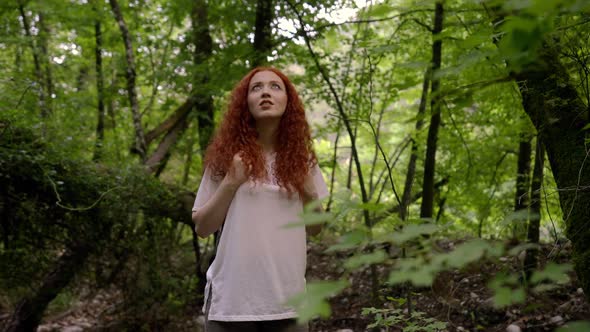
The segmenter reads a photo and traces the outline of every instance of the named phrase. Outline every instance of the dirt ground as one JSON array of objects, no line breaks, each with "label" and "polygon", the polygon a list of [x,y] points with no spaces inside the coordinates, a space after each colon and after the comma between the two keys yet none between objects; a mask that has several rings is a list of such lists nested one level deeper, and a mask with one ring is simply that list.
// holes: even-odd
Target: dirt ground
[{"label": "dirt ground", "polygon": [[[497,262],[485,261],[475,263],[460,271],[446,272],[438,275],[432,287],[425,288],[381,287],[378,293],[378,307],[399,308],[407,313],[407,305],[400,305],[386,298],[405,298],[409,290],[412,301],[412,310],[423,312],[424,316],[448,323],[446,331],[507,331],[508,326],[513,325],[511,331],[518,331],[517,326],[522,331],[552,331],[567,322],[581,320],[590,320],[590,307],[574,273],[570,274],[570,282],[540,294],[530,294],[525,303],[497,310],[493,305],[492,292],[487,286],[489,279],[500,271],[520,271],[521,263],[518,257],[504,258]],[[354,331],[368,331],[367,325],[373,323],[373,318],[361,314],[362,308],[375,306],[372,302],[371,269],[354,272],[349,278],[351,286],[331,300],[332,314],[329,319],[311,321],[310,329],[314,332],[330,332],[346,329]],[[311,246],[308,261],[308,280],[336,280],[342,276],[341,262],[345,255],[326,254],[323,247],[317,244]],[[556,251],[554,246],[546,245],[541,249],[540,260],[543,265],[548,257],[558,262],[566,260],[570,253],[568,245]],[[386,280],[388,273],[385,268],[376,268],[380,281]],[[399,324],[391,327],[388,331],[402,331],[403,325]]]}]

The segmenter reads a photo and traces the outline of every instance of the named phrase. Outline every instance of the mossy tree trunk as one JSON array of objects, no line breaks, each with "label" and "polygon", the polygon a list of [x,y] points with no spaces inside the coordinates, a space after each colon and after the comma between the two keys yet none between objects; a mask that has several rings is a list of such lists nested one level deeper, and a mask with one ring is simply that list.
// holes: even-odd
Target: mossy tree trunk
[{"label": "mossy tree trunk", "polygon": [[49,304],[70,282],[75,276],[78,271],[81,270],[93,247],[87,243],[79,243],[66,251],[57,261],[55,267],[50,273],[46,275],[42,283],[32,296],[25,298],[18,303],[10,319],[2,331],[6,332],[23,332],[36,331],[39,324],[46,309]]},{"label": "mossy tree trunk", "polygon": [[[543,181],[543,176],[545,153],[544,147],[540,140],[537,138],[536,146],[535,161],[532,181],[530,193],[530,217],[528,222],[527,237],[527,243],[539,244],[540,234],[541,206],[541,192]],[[538,262],[538,248],[531,248],[526,250],[526,253],[524,263],[524,270],[527,283],[532,276],[532,272],[537,268]]]},{"label": "mossy tree trunk", "polygon": [[117,23],[120,29],[122,38],[125,46],[126,62],[126,69],[127,89],[135,133],[135,142],[134,151],[138,153],[143,161],[146,161],[147,151],[147,145],[142,122],[142,116],[139,108],[139,104],[136,83],[137,74],[136,69],[136,64],[131,34],[125,21],[119,4],[117,0],[109,0],[111,7]]},{"label": "mossy tree trunk", "polygon": [[[523,211],[527,211],[529,207],[529,195],[528,193],[530,186],[531,156],[532,149],[531,142],[531,138],[528,134],[523,134],[520,140],[517,167],[516,188],[514,210],[516,212]],[[514,240],[519,241],[524,239],[526,231],[525,227],[528,217],[527,213],[523,218],[519,218],[512,227]]]},{"label": "mossy tree trunk", "polygon": [[[204,159],[206,150],[214,130],[214,104],[211,89],[209,85],[211,77],[209,63],[213,50],[213,41],[211,36],[208,18],[208,6],[206,1],[202,0],[198,0],[193,2],[191,14],[192,32],[193,43],[195,44],[195,50],[193,54],[193,63],[196,69],[194,75],[194,81],[195,87],[193,92],[196,102],[194,109],[197,116],[198,140],[202,162]],[[195,256],[195,272],[198,279],[197,292],[199,297],[203,294],[206,286],[206,270],[211,262],[204,262],[206,258],[199,243],[199,239],[193,226],[191,224],[192,243]]]},{"label": "mossy tree trunk", "polygon": [[532,121],[539,133],[546,150],[551,169],[558,188],[560,203],[566,227],[566,234],[573,244],[572,258],[576,272],[587,298],[590,294],[590,214],[590,160],[586,145],[587,131],[582,130],[589,122],[586,105],[582,102],[575,87],[570,80],[569,74],[558,58],[558,42],[547,39],[539,50],[537,59],[515,75],[522,97],[522,103],[525,111]]}]

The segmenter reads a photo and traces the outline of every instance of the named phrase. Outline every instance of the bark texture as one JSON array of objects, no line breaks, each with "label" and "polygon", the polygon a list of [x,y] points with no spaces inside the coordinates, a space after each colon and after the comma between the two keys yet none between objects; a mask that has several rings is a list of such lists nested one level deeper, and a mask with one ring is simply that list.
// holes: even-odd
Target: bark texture
[{"label": "bark texture", "polygon": [[213,45],[209,27],[208,16],[208,9],[204,0],[197,0],[193,6],[191,18],[193,27],[193,40],[195,44],[195,51],[193,57],[193,62],[196,68],[194,81],[195,87],[193,94],[195,101],[195,109],[197,116],[199,136],[199,144],[202,158],[203,157],[214,130],[214,108],[212,96],[209,85],[210,79],[209,59],[212,53]]},{"label": "bark texture", "polygon": [[[405,183],[400,205],[399,210],[400,219],[404,222],[407,218],[408,210],[412,200],[412,189],[415,178],[416,166],[418,155],[418,146],[415,138],[412,138],[411,156],[406,173]],[[419,106],[415,128],[415,135],[418,135],[423,126],[429,87],[430,85],[430,70],[427,70],[424,76],[421,98]]]},{"label": "bark texture", "polygon": [[50,57],[49,52],[49,39],[51,32],[45,20],[46,20],[44,14],[40,12],[38,15],[39,19],[38,23],[39,27],[39,50],[42,57],[41,62],[43,67],[44,81],[44,86],[46,90],[47,99],[46,102],[47,111],[49,114],[53,113],[52,101],[55,91],[53,81],[53,77],[51,69]]},{"label": "bark texture", "polygon": [[170,131],[168,131],[164,137],[160,142],[158,146],[152,155],[145,161],[145,165],[149,168],[150,172],[155,172],[161,169],[163,163],[167,158],[171,149],[182,135],[184,132],[188,124],[185,118],[181,118]]},{"label": "bark texture", "polygon": [[[439,95],[440,85],[440,79],[434,77],[431,82],[431,116],[427,139],[427,149],[424,169],[423,186],[423,194],[420,213],[420,218],[433,218],[435,171],[436,155],[438,135],[441,120],[440,107],[441,96]],[[433,77],[441,67],[442,55],[442,41],[440,37],[443,27],[444,10],[442,1],[435,2],[434,27],[432,31],[433,36],[432,57],[432,72]]]},{"label": "bark texture", "polygon": [[254,56],[252,62],[252,67],[256,67],[265,64],[267,61],[267,57],[270,53],[272,46],[272,30],[271,25],[273,18],[273,0],[258,0],[256,8],[255,34],[254,39]]},{"label": "bark texture", "polygon": [[41,116],[45,118],[49,116],[51,112],[48,103],[46,90],[45,85],[45,81],[42,70],[41,65],[40,57],[40,53],[31,33],[31,28],[28,17],[25,12],[24,5],[21,3],[19,3],[19,12],[21,16],[24,30],[25,34],[29,41],[29,46],[31,47],[33,59],[34,67],[34,75],[36,83],[36,87],[38,92],[39,98],[38,104],[41,112]]},{"label": "bark texture", "polygon": [[136,67],[131,36],[120,7],[117,0],[109,0],[113,12],[121,33],[125,47],[126,59],[127,65],[126,69],[127,89],[132,115],[135,132],[135,145],[133,151],[138,153],[143,161],[146,159],[147,147],[142,124],[136,87]]},{"label": "bark texture", "polygon": [[97,113],[98,117],[97,121],[96,134],[95,148],[93,156],[93,160],[97,161],[101,159],[102,151],[102,147],[104,136],[105,107],[104,100],[104,80],[102,66],[102,38],[101,23],[95,1],[93,4],[93,10],[96,16],[94,27],[95,29],[95,66],[96,74],[97,96]]},{"label": "bark texture", "polygon": [[81,269],[90,252],[90,247],[82,243],[78,243],[73,247],[68,249],[58,260],[55,267],[44,279],[41,285],[32,296],[24,299],[18,304],[3,332],[31,332],[36,331],[45,310],[49,304],[73,278],[77,272]]},{"label": "bark texture", "polygon": [[[531,138],[527,135],[523,135],[522,139],[519,144],[519,149],[517,165],[516,187],[514,209],[515,212],[528,210],[529,206],[529,195],[528,190],[530,186],[531,154]],[[513,227],[513,237],[517,240],[521,240],[525,237],[523,235],[525,232],[524,227],[527,217],[515,221],[515,225]]]},{"label": "bark texture", "polygon": [[[196,113],[197,121],[199,150],[201,156],[201,160],[204,160],[206,150],[212,136],[214,128],[214,108],[212,94],[209,87],[210,75],[209,60],[212,54],[213,44],[208,21],[208,8],[205,0],[198,0],[193,3],[191,16],[193,32],[193,41],[196,47],[193,56],[193,64],[196,69],[194,75],[194,90],[192,94],[195,101],[194,109]],[[199,295],[203,294],[206,286],[206,271],[210,263],[201,252],[199,240],[194,228],[191,226],[192,241],[195,260],[195,274],[198,279],[197,291]],[[214,237],[217,238],[217,232]]]},{"label": "bark texture", "polygon": [[560,61],[558,51],[559,45],[557,41],[547,39],[539,49],[537,59],[515,75],[522,97],[522,102],[524,109],[539,132],[542,142],[545,147],[552,172],[558,188],[560,203],[566,225],[566,235],[572,242],[573,247],[572,258],[576,272],[587,298],[590,293],[590,217],[590,163],[588,150],[585,142],[587,135],[582,129],[589,121],[586,107],[580,99],[567,71]]},{"label": "bark texture", "polygon": [[[540,229],[541,211],[541,189],[543,181],[543,173],[545,153],[543,145],[539,139],[537,139],[536,148],[534,169],[530,197],[531,195],[530,218],[527,233],[527,243],[538,244],[540,237],[539,231]],[[535,248],[531,248],[526,251],[524,263],[525,276],[527,281],[530,280],[533,270],[537,267],[538,261],[538,250]]]}]

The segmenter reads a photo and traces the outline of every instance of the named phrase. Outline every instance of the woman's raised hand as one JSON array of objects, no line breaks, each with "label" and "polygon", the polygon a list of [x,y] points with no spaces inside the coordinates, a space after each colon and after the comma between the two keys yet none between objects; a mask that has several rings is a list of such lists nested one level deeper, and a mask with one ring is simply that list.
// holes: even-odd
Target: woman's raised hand
[{"label": "woman's raised hand", "polygon": [[236,153],[233,158],[231,167],[224,180],[228,181],[228,183],[237,188],[238,187],[248,180],[248,175],[247,168],[239,153]]}]

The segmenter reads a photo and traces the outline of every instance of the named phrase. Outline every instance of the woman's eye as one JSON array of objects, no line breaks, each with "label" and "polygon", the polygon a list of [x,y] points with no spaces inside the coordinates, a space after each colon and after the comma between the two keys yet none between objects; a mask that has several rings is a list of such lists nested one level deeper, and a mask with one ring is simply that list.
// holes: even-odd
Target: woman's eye
[{"label": "woman's eye", "polygon": [[273,89],[281,89],[280,85],[276,83],[275,82],[272,86]]},{"label": "woman's eye", "polygon": [[261,87],[260,85],[256,85],[252,87],[252,91],[258,91],[262,88]]}]

